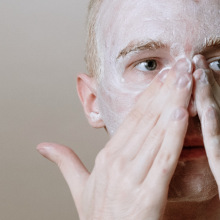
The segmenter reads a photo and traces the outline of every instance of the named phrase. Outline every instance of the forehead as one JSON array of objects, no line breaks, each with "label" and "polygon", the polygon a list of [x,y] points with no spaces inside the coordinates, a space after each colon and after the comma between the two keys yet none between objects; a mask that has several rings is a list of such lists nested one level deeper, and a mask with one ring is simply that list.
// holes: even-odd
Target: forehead
[{"label": "forehead", "polygon": [[132,41],[140,41],[148,39],[155,40],[161,40],[169,44],[177,44],[182,45],[191,44],[195,47],[203,43],[207,38],[215,36],[220,36],[219,25],[220,27],[220,0],[159,0],[155,1],[151,0],[104,0],[104,1],[101,7],[97,21],[98,24],[97,29],[97,34],[101,52],[107,48],[111,54],[121,49],[127,45]]}]

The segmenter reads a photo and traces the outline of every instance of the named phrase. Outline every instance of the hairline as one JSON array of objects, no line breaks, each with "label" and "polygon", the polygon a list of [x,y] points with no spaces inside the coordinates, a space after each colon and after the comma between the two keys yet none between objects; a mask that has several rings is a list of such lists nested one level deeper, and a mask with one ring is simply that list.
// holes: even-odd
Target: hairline
[{"label": "hairline", "polygon": [[99,14],[101,6],[104,0],[90,0],[88,8],[87,21],[87,25],[86,44],[86,53],[85,58],[87,70],[89,75],[97,79],[99,79],[101,75],[101,61],[99,55],[97,41],[97,35],[96,30],[97,22],[97,18]]}]

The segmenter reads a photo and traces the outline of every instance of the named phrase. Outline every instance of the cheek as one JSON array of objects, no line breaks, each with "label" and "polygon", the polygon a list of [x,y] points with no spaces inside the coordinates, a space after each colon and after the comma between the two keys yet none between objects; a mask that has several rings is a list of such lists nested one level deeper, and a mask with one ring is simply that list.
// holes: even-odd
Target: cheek
[{"label": "cheek", "polygon": [[123,74],[124,83],[130,84],[137,87],[137,85],[140,89],[141,87],[146,88],[155,77],[158,74],[159,70],[155,70],[147,72],[144,72],[139,70],[134,67],[129,69]]},{"label": "cheek", "polygon": [[214,73],[214,77],[220,87],[220,73],[216,74],[218,73]]},{"label": "cheek", "polygon": [[113,135],[117,129],[121,124],[124,120],[135,104],[141,92],[143,92],[138,89],[130,88],[129,87],[126,83],[121,82],[120,84],[116,84],[112,83],[108,84],[104,83],[99,87],[97,95],[99,108],[102,120],[103,120],[108,131],[110,135]]}]

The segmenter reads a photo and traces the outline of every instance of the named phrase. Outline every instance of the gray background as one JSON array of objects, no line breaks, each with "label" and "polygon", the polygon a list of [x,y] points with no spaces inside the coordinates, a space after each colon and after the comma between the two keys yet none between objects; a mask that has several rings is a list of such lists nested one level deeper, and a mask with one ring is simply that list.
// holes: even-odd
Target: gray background
[{"label": "gray background", "polygon": [[36,150],[36,145],[43,141],[57,142],[72,147],[91,171],[97,153],[104,145],[107,139],[107,135],[103,129],[95,130],[88,125],[76,93],[76,74],[85,71],[84,54],[85,22],[88,0],[79,1],[69,0],[0,0],[0,125],[0,216],[0,220],[68,220],[78,219],[69,190],[61,174],[56,166],[39,155]]}]

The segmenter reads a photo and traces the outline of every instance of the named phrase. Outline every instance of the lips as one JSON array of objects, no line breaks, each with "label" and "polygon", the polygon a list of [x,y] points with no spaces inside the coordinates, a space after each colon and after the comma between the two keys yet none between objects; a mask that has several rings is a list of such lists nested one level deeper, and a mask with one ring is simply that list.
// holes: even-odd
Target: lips
[{"label": "lips", "polygon": [[203,158],[206,157],[206,154],[204,146],[203,138],[202,134],[200,121],[198,115],[197,116],[189,118],[189,123],[185,139],[184,138],[184,143],[182,151],[180,156],[180,160],[183,161],[192,160],[196,160],[203,157]]},{"label": "lips", "polygon": [[195,147],[184,147],[181,153],[180,158],[181,161],[191,160],[195,160],[201,158],[206,157],[206,155],[205,148],[202,146],[199,146]]},{"label": "lips", "polygon": [[186,136],[184,142],[184,147],[188,148],[191,147],[203,147],[204,149],[204,144],[202,135],[192,135],[194,136],[190,135],[192,136]]},{"label": "lips", "polygon": [[198,135],[191,135],[189,136],[187,135],[184,141],[184,145],[180,156],[180,160],[184,161],[191,160],[195,160],[204,157],[206,157],[206,153],[205,151],[204,144],[202,136],[197,134]]}]

